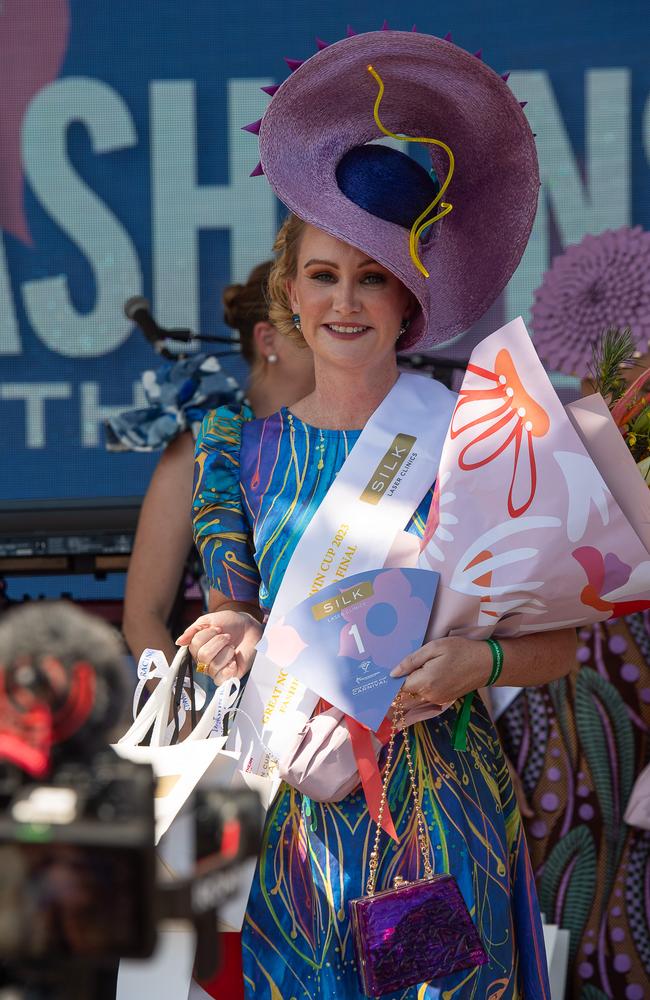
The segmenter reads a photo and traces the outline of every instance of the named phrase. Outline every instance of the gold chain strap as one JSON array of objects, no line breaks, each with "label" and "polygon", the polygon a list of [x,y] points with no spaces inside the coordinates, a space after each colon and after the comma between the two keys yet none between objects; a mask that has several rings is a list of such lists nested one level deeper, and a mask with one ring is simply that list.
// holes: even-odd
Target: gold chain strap
[{"label": "gold chain strap", "polygon": [[423,861],[425,878],[433,878],[433,872],[430,859],[430,840],[419,800],[410,745],[404,722],[404,712],[401,691],[395,700],[390,737],[388,743],[381,797],[374,843],[369,862],[369,874],[366,886],[366,895],[371,896],[375,895],[382,821],[386,805],[388,782],[394,753],[395,741],[398,729],[402,731],[411,787],[417,819],[419,846]]}]

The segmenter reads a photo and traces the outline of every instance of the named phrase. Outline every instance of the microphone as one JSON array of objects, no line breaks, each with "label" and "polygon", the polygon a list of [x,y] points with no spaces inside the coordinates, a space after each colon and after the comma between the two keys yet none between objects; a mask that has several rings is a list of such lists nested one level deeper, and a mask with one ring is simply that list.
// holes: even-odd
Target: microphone
[{"label": "microphone", "polygon": [[194,341],[223,343],[229,345],[231,351],[223,353],[236,353],[239,349],[238,339],[227,337],[194,335],[190,329],[167,329],[160,327],[152,315],[149,301],[142,296],[135,296],[128,299],[124,304],[124,312],[127,318],[137,325],[142,331],[148,341],[154,348],[156,352],[169,359],[177,359],[178,356],[168,351],[163,342],[168,339],[186,343]]},{"label": "microphone", "polygon": [[147,340],[159,354],[166,356],[167,352],[163,343],[169,335],[176,339],[187,341],[191,339],[192,335],[190,330],[167,331],[160,327],[153,317],[150,310],[150,303],[142,296],[135,296],[128,299],[124,305],[124,312],[127,318],[137,325],[145,335]]}]

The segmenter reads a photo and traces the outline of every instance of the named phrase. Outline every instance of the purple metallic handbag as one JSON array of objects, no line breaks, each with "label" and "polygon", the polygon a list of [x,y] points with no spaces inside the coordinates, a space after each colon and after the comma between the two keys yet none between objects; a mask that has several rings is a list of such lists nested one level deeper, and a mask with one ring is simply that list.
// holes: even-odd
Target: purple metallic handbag
[{"label": "purple metallic handbag", "polygon": [[[447,874],[434,875],[430,861],[430,843],[418,796],[409,742],[403,726],[404,712],[398,696],[393,718],[393,726],[388,747],[376,836],[369,862],[370,871],[366,887],[367,895],[350,901],[349,905],[360,987],[366,996],[375,997],[419,983],[439,979],[456,971],[485,964],[488,958],[454,876]],[[375,893],[381,823],[386,802],[388,777],[392,761],[397,728],[402,728],[418,827],[418,839],[424,865],[425,877],[411,882],[396,877],[393,887]]]}]

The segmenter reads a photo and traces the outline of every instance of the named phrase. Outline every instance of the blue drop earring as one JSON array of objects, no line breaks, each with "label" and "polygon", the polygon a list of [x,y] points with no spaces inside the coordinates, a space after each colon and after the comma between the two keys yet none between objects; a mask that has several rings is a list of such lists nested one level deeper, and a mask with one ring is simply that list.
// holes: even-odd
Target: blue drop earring
[{"label": "blue drop earring", "polygon": [[297,332],[301,332],[300,320],[300,316],[297,312],[292,315],[292,321],[294,325],[294,327],[299,331]]}]

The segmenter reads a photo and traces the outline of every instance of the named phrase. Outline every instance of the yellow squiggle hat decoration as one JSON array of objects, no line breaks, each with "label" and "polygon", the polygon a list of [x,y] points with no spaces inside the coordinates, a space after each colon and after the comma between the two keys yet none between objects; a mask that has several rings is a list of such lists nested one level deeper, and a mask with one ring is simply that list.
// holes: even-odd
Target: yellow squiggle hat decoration
[{"label": "yellow squiggle hat decoration", "polygon": [[[393,133],[384,126],[379,117],[379,109],[385,90],[383,81],[372,65],[368,65],[367,69],[377,82],[379,89],[374,105],[373,113],[376,124],[383,134],[391,138],[402,141],[432,144],[440,147],[447,153],[449,164],[447,175],[436,196],[414,222],[410,231],[409,244],[410,255],[415,265],[425,278],[429,278],[429,273],[421,262],[417,249],[417,243],[423,231],[452,211],[452,204],[441,200],[448,187],[454,173],[455,159],[451,148],[441,140],[427,137],[415,137]],[[440,203],[440,210],[431,218],[427,218],[429,214]]]}]

